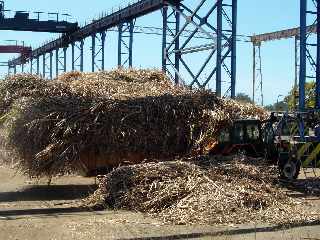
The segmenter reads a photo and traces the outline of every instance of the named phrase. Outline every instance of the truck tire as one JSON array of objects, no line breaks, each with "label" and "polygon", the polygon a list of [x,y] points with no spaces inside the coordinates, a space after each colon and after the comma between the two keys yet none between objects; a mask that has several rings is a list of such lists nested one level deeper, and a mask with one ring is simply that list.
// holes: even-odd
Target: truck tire
[{"label": "truck tire", "polygon": [[297,160],[292,158],[290,153],[280,153],[279,155],[278,162],[278,166],[280,177],[281,179],[290,180],[294,180],[298,178],[300,172],[301,166],[301,162]]}]

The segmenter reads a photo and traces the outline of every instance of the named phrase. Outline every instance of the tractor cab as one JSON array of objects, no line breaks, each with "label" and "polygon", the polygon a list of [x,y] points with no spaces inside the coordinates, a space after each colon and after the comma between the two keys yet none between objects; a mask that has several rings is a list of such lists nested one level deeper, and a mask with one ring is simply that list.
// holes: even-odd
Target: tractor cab
[{"label": "tractor cab", "polygon": [[262,125],[260,120],[250,119],[244,120],[235,120],[231,126],[221,131],[216,143],[211,150],[210,153],[214,155],[230,155],[235,154],[241,152],[247,155],[255,157],[263,156],[264,150],[264,146],[262,136]]}]

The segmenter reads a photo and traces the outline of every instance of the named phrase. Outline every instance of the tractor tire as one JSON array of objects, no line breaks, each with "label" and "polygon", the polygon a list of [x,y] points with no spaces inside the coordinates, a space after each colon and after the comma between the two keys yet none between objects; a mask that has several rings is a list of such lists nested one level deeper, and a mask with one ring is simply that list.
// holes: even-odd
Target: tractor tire
[{"label": "tractor tire", "polygon": [[278,162],[278,166],[280,178],[286,180],[293,180],[297,179],[300,173],[301,166],[301,162],[295,159],[293,159],[291,158],[289,153],[280,153],[279,155]]}]

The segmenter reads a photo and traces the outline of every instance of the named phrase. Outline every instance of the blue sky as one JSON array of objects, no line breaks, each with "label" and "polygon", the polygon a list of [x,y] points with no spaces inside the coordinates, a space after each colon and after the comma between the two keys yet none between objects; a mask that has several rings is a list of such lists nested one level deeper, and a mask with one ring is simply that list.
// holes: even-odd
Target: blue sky
[{"label": "blue sky", "polygon": [[[279,30],[299,26],[299,0],[270,0],[266,1],[248,0],[239,0],[238,21],[238,30],[239,34],[250,35]],[[265,103],[268,104],[276,101],[279,94],[286,95],[294,83],[294,39],[270,42],[262,44],[262,55]],[[53,1],[47,0],[30,0],[26,1],[16,0],[5,0],[6,9],[67,13],[71,14],[75,20],[82,24],[86,21],[88,22],[95,17],[99,16],[102,11],[109,11],[118,7],[127,5],[130,1],[121,1],[117,0],[109,1],[93,0],[89,1],[77,0],[57,0]],[[136,35],[134,41],[134,65],[138,67],[161,67],[161,50],[160,39],[157,39],[153,36],[148,36]],[[252,45],[249,43],[239,42],[238,47],[238,51],[237,92],[244,92],[251,95],[252,89]],[[28,45],[35,47],[39,46],[43,42],[56,36],[55,34],[41,33],[34,33],[3,31],[0,38],[0,44],[5,44],[4,40],[13,39],[23,41]],[[107,50],[107,68],[111,68],[116,66],[116,52],[111,52],[116,50],[116,35],[111,33],[107,37],[109,50]],[[154,13],[137,20],[137,25],[161,27],[161,22],[160,13]],[[12,55],[1,54],[0,58],[0,62],[7,61]],[[7,70],[6,68],[0,68],[0,73],[3,77]],[[90,67],[87,61],[85,70],[89,71]],[[47,18],[46,13],[42,17]]]}]

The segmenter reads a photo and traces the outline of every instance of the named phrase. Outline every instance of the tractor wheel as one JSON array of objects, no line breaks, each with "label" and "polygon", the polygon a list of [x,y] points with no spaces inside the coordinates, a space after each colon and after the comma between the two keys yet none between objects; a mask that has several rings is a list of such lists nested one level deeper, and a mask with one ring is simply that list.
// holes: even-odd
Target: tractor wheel
[{"label": "tractor wheel", "polygon": [[278,165],[280,176],[280,178],[288,180],[296,180],[299,175],[301,166],[301,162],[295,159],[293,159],[291,158],[289,153],[281,153],[279,154]]}]

